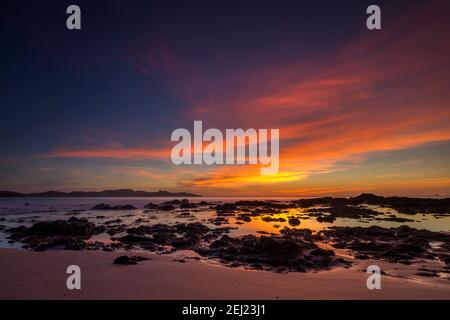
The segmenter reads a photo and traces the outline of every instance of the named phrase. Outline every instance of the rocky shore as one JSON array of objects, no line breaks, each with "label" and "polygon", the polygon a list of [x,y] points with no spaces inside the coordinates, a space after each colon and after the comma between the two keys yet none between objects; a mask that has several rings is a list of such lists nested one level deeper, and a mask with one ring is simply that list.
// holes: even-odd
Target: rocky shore
[{"label": "rocky shore", "polygon": [[[366,205],[381,205],[405,212],[412,217],[417,214],[448,215],[450,211],[449,199],[425,199],[390,197],[386,198],[368,194],[352,198],[328,198],[302,199],[288,202],[270,201],[243,201],[215,204],[203,201],[194,203],[186,199],[167,201],[159,204],[147,203],[141,210],[153,219],[171,212],[182,218],[188,218],[197,210],[209,210],[216,213],[205,222],[193,222],[168,224],[160,223],[148,223],[149,219],[136,219],[137,226],[128,226],[119,218],[98,223],[86,218],[77,218],[74,211],[68,213],[71,217],[66,220],[38,221],[28,227],[22,226],[6,229],[9,241],[23,244],[23,248],[38,251],[54,249],[75,250],[100,250],[107,251],[140,249],[161,254],[168,254],[181,250],[190,250],[207,259],[215,260],[227,266],[283,272],[302,272],[329,269],[339,266],[350,266],[355,260],[373,259],[405,264],[409,264],[418,259],[438,261],[444,265],[438,272],[445,274],[450,273],[450,234],[402,226],[395,228],[385,228],[377,226],[361,227],[342,227],[332,226],[319,232],[301,227],[301,220],[307,218],[331,223],[338,218],[362,220],[391,219],[397,222],[404,221],[394,215],[383,216],[380,212],[372,209]],[[230,236],[230,232],[236,228],[229,223],[232,219],[237,225],[251,222],[255,217],[269,223],[287,222],[290,227],[285,227],[275,234],[262,231],[242,236]],[[131,204],[113,205],[99,203],[91,208],[91,212],[128,211],[139,210]],[[92,237],[105,233],[111,237],[109,242],[89,241]],[[303,208],[302,214],[293,214],[291,209]],[[335,254],[340,250],[345,250],[347,257]]]}]

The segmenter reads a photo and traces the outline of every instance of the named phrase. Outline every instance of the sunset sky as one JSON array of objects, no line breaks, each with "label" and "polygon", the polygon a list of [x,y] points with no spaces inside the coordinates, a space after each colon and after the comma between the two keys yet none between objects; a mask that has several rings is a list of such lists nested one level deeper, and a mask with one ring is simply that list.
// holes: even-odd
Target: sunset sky
[{"label": "sunset sky", "polygon": [[[331,195],[354,195],[364,191],[386,195],[450,195],[450,1],[202,1],[5,1],[0,11],[2,45],[0,75],[0,190],[28,192],[52,190],[71,191],[127,188],[194,192],[203,195],[300,196]],[[276,176],[262,176],[257,165],[235,166],[173,166],[170,157],[172,131],[178,128],[193,130],[193,120],[202,120],[204,128],[280,128],[280,171]],[[69,31],[66,27],[66,6],[78,3],[82,12],[82,31]],[[366,27],[366,7],[375,2],[382,9],[382,30],[369,31]]]}]

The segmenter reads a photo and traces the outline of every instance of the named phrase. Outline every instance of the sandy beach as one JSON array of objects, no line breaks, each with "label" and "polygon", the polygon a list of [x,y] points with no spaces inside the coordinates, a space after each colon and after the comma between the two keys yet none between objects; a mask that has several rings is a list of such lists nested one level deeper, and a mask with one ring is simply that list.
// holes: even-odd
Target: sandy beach
[{"label": "sandy beach", "polygon": [[[113,259],[125,253],[115,252],[85,251],[55,251],[37,252],[3,249],[0,252],[0,299],[388,299],[450,299],[450,286],[448,280],[440,278],[425,282],[415,277],[404,278],[388,275],[382,276],[382,290],[368,290],[366,286],[367,275],[363,270],[371,261],[366,261],[362,264],[356,264],[349,268],[336,268],[332,270],[309,273],[300,273],[294,272],[283,274],[265,271],[246,270],[225,267],[209,262],[184,259],[185,263],[177,262],[174,256],[160,255],[145,253],[141,255],[150,259],[136,265],[126,266],[113,264]],[[73,264],[81,267],[81,290],[67,290],[66,285],[66,267]],[[401,266],[403,270],[391,264],[390,269],[398,269],[400,273],[407,273],[407,266]]]}]

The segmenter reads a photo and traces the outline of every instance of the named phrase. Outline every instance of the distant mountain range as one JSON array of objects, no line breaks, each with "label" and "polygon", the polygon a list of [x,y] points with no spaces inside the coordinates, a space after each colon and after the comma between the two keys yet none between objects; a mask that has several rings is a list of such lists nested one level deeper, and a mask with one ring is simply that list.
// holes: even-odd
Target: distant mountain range
[{"label": "distant mountain range", "polygon": [[8,191],[0,191],[0,197],[200,197],[200,195],[184,192],[170,192],[161,190],[156,192],[150,192],[137,190],[127,189],[120,189],[116,190],[106,190],[97,192],[89,191],[91,192],[79,191],[70,192],[50,191],[38,193],[23,193]]}]

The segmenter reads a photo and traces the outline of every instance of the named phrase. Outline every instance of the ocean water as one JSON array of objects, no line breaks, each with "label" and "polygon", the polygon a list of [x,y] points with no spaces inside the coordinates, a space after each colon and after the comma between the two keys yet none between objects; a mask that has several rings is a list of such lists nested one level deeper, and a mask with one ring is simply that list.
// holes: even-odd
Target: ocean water
[{"label": "ocean water", "polygon": [[[112,220],[121,219],[120,224],[125,224],[130,227],[160,223],[167,224],[200,222],[211,227],[219,227],[213,224],[213,220],[216,216],[216,211],[204,205],[194,209],[189,209],[189,216],[180,216],[180,209],[170,212],[165,211],[145,212],[143,207],[150,202],[156,204],[175,199],[175,198],[109,198],[0,198],[0,248],[21,248],[21,243],[9,243],[7,238],[9,234],[4,230],[22,225],[29,226],[38,221],[64,220],[74,216],[79,218],[84,217],[90,221],[100,225]],[[300,217],[301,224],[294,228],[307,228],[316,232],[334,226],[358,226],[367,227],[373,225],[384,227],[397,227],[403,225],[407,225],[414,228],[450,232],[450,217],[436,217],[431,214],[421,214],[411,215],[399,213],[392,209],[373,206],[369,207],[388,215],[393,214],[398,217],[413,219],[413,222],[403,222],[381,221],[370,219],[348,219],[338,218],[334,223],[320,223],[313,217],[305,217],[305,209],[298,208],[294,209],[289,209],[287,213],[277,214],[272,216],[286,218],[290,216]],[[271,233],[276,234],[285,227],[291,227],[288,222],[265,222],[259,217],[253,217],[251,222],[241,224],[234,217],[230,216],[227,224],[222,224],[221,227],[233,227],[230,236],[238,236],[248,234],[256,234]],[[277,197],[265,198],[259,197],[197,197],[188,198],[190,202],[197,203],[204,201],[213,204],[232,202],[243,200],[271,200],[283,202],[288,202],[299,198]],[[100,203],[115,205],[130,204],[140,209],[134,210],[90,210],[93,206]],[[105,233],[94,237],[91,241],[111,242],[109,235]]]}]

